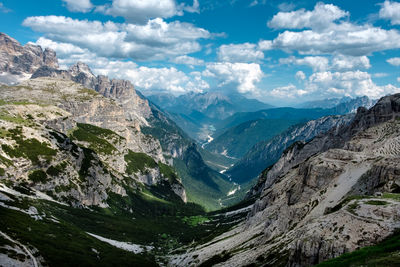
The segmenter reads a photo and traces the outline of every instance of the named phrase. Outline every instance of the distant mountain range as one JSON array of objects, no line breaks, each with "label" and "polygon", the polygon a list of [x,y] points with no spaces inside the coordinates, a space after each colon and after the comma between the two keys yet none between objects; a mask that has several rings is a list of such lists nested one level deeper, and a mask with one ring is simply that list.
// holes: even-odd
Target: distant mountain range
[{"label": "distant mountain range", "polygon": [[215,92],[195,93],[191,92],[177,97],[169,94],[161,94],[148,96],[148,99],[164,110],[170,113],[170,117],[184,130],[193,138],[200,141],[206,140],[208,136],[212,134],[213,130],[213,125],[220,121],[229,117],[238,112],[251,112],[259,110],[272,108],[273,106],[259,101],[255,99],[250,99],[238,94],[233,94],[225,95],[221,93]]},{"label": "distant mountain range", "polygon": [[224,154],[229,157],[240,158],[248,152],[252,146],[262,141],[267,142],[272,138],[286,130],[290,127],[297,124],[301,125],[310,120],[314,120],[325,116],[334,115],[341,115],[353,113],[361,106],[368,108],[375,102],[365,96],[353,99],[349,98],[342,101],[346,101],[330,108],[273,108],[266,110],[262,110],[254,112],[247,112],[237,113],[220,122],[215,125],[216,129],[213,136],[213,140],[204,145],[204,148],[215,153]]},{"label": "distant mountain range", "polygon": [[362,96],[364,97],[350,98],[352,97],[332,98],[324,99],[320,100],[308,101],[295,106],[297,108],[318,108],[331,109],[329,108],[346,109],[348,113],[349,112],[355,112],[356,110],[357,109],[352,109],[352,107],[356,107],[363,106],[369,108],[373,106],[377,101],[378,100],[372,100],[367,97],[368,96]]}]

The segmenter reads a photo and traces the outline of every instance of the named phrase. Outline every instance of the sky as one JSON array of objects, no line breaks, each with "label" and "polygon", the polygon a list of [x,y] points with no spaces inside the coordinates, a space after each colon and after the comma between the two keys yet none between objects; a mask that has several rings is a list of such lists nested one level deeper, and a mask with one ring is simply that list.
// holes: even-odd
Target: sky
[{"label": "sky", "polygon": [[30,42],[56,51],[61,68],[67,68],[78,61],[87,63],[95,74],[104,74],[110,77],[130,80],[143,94],[166,93],[177,95],[193,92],[219,91],[227,93],[237,93],[276,105],[289,105],[312,100],[347,96],[354,97],[366,95],[375,99],[385,95],[400,92],[400,2],[390,1],[327,1],[225,0],[112,0],[105,1],[94,0],[0,0],[0,31],[9,35],[23,44]]}]

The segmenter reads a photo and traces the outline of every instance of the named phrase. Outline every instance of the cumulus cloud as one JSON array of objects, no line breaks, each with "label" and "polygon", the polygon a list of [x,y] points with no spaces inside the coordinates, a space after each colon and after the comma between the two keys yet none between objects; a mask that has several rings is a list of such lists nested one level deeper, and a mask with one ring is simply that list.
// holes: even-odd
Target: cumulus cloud
[{"label": "cumulus cloud", "polygon": [[333,56],[331,69],[342,71],[345,70],[364,69],[368,69],[371,67],[369,59],[367,56],[359,56],[361,57],[350,56],[338,55],[334,57]]},{"label": "cumulus cloud", "polygon": [[264,58],[264,54],[258,49],[257,45],[249,43],[244,43],[242,44],[237,44],[221,45],[218,50],[217,54],[220,61],[227,62],[256,62]]},{"label": "cumulus cloud", "polygon": [[296,79],[301,81],[306,79],[306,76],[304,72],[302,71],[297,71],[295,75]]},{"label": "cumulus cloud", "polygon": [[360,71],[335,72],[325,71],[312,74],[305,83],[304,89],[300,89],[291,84],[287,86],[275,88],[270,93],[272,96],[283,99],[287,97],[291,98],[301,96],[336,97],[347,96],[356,97],[365,95],[373,99],[375,99],[386,95],[400,92],[400,88],[394,86],[390,84],[384,86],[380,86],[374,83],[369,73]]},{"label": "cumulus cloud", "polygon": [[379,17],[381,18],[390,20],[392,25],[399,25],[400,23],[400,4],[399,2],[385,1],[382,5],[380,10],[379,13]]},{"label": "cumulus cloud", "polygon": [[124,17],[128,21],[137,24],[146,24],[148,20],[156,18],[168,18],[179,15],[179,16],[183,15],[183,11],[190,12],[199,12],[199,4],[198,0],[193,0],[193,6],[187,6],[183,4],[178,5],[174,0],[148,0],[144,1],[130,0],[113,0],[112,5],[107,5],[99,6],[96,10],[103,13],[108,15]]},{"label": "cumulus cloud", "polygon": [[333,70],[342,71],[360,69],[367,69],[371,67],[368,57],[365,56],[357,57],[340,55],[336,55],[330,58],[319,56],[307,56],[303,58],[297,58],[293,56],[286,58],[282,58],[278,61],[282,64],[295,65],[303,65],[308,66],[312,68],[314,72],[320,71]]},{"label": "cumulus cloud", "polygon": [[231,85],[235,86],[239,93],[251,93],[255,94],[258,93],[256,83],[260,82],[264,75],[261,69],[259,64],[253,63],[239,63],[221,62],[216,63],[210,63],[206,65],[206,70],[202,72],[204,76],[208,77],[212,77],[216,79],[219,83],[219,87]]},{"label": "cumulus cloud", "polygon": [[204,65],[204,60],[192,57],[185,55],[181,56],[179,56],[171,60],[173,63],[186,65],[193,66],[197,66]]},{"label": "cumulus cloud", "polygon": [[57,56],[62,57],[67,56],[73,54],[81,54],[86,52],[88,51],[76,46],[69,43],[59,43],[43,37],[40,37],[36,42],[35,44],[45,48],[50,48],[56,51],[57,52]]},{"label": "cumulus cloud", "polygon": [[65,3],[68,10],[74,12],[88,12],[93,9],[94,6],[93,5],[90,0],[61,0]]},{"label": "cumulus cloud", "polygon": [[335,21],[344,17],[349,16],[349,13],[342,10],[338,7],[334,5],[330,4],[317,3],[313,11],[308,11],[301,9],[296,11],[286,12],[278,12],[268,23],[268,27],[276,29],[297,29],[310,28],[315,29],[324,28],[331,24]]},{"label": "cumulus cloud", "polygon": [[273,44],[271,40],[261,40],[258,44],[259,49],[265,51],[265,50],[269,50],[273,49]]},{"label": "cumulus cloud", "polygon": [[387,60],[388,63],[394,66],[400,66],[400,57],[393,57],[395,58],[391,58]]},{"label": "cumulus cloud", "polygon": [[361,25],[353,24],[340,18],[348,17],[348,13],[333,5],[326,5],[318,2],[313,11],[300,10],[289,12],[280,12],[274,16],[272,20],[268,23],[269,26],[278,29],[303,29],[300,31],[294,31],[286,30],[278,35],[275,39],[271,41],[271,48],[287,51],[297,51],[301,54],[340,54],[354,56],[362,56],[367,55],[373,52],[400,48],[400,33],[395,29],[387,30],[367,24]]},{"label": "cumulus cloud", "polygon": [[299,97],[304,95],[307,94],[307,91],[300,89],[298,89],[295,85],[291,84],[287,85],[289,86],[285,86],[274,88],[270,93],[273,97],[280,98],[290,98]]},{"label": "cumulus cloud", "polygon": [[170,57],[174,57],[199,51],[201,47],[197,39],[209,38],[210,34],[207,30],[200,28],[188,23],[182,23],[177,21],[169,23],[160,18],[148,21],[146,25],[140,25],[120,23],[80,20],[70,18],[62,16],[39,16],[35,17],[29,17],[24,20],[23,25],[31,28],[36,31],[44,33],[46,38],[56,42],[67,43],[83,48],[86,48],[100,56],[116,58],[131,58],[135,60],[149,60],[156,59],[160,60]]},{"label": "cumulus cloud", "polygon": [[305,65],[310,67],[315,71],[322,71],[327,70],[329,65],[329,61],[328,58],[319,56],[309,56],[302,58],[297,58],[293,56],[292,56],[288,58],[282,58],[278,61],[282,64],[284,64]]},{"label": "cumulus cloud", "polygon": [[391,93],[399,92],[400,88],[397,88],[390,84],[385,86],[378,86],[373,82],[369,73],[360,71],[350,71],[346,72],[323,72],[315,73],[309,77],[308,83],[306,87],[308,92],[321,92],[325,94],[343,96],[341,95],[354,96],[363,96],[365,95],[373,99],[378,98]]}]

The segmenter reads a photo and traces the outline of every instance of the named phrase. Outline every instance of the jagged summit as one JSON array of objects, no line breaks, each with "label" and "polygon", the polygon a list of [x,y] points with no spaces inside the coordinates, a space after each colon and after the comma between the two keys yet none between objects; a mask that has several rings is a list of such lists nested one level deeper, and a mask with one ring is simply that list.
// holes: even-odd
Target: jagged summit
[{"label": "jagged summit", "polygon": [[14,39],[3,33],[0,33],[0,82],[8,84],[14,84],[26,79],[30,78],[32,73],[42,66],[46,66],[52,68],[58,68],[58,62],[55,51],[47,48],[44,50],[39,46],[29,43],[24,46]]}]

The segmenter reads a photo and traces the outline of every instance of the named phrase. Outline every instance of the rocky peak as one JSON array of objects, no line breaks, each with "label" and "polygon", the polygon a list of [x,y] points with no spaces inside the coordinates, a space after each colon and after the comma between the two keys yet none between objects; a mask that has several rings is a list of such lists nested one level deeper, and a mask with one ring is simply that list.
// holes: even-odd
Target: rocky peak
[{"label": "rocky peak", "polygon": [[1,52],[6,53],[14,54],[21,53],[23,49],[23,48],[19,43],[19,42],[9,36],[5,34],[0,32],[0,48]]},{"label": "rocky peak", "polygon": [[99,75],[97,79],[97,83],[94,89],[103,95],[114,99],[125,99],[133,96],[137,94],[136,93],[135,90],[133,86],[130,82],[125,80],[115,79],[110,80],[105,76]]},{"label": "rocky peak", "polygon": [[81,62],[77,62],[77,63],[73,65],[69,68],[69,73],[70,71],[71,75],[76,76],[82,73],[89,77],[95,77],[90,68],[86,63]]},{"label": "rocky peak", "polygon": [[[0,71],[7,79],[0,82],[13,83],[19,82],[28,78],[39,68],[43,66],[54,68],[58,68],[58,63],[55,51],[47,48],[44,52],[41,47],[28,42],[24,47],[19,42],[5,34],[0,33]],[[8,76],[15,76],[13,78]]]},{"label": "rocky peak", "polygon": [[58,62],[57,56],[55,51],[49,48],[46,48],[43,55],[44,55],[43,61],[45,65],[50,67],[57,68],[59,67]]}]

